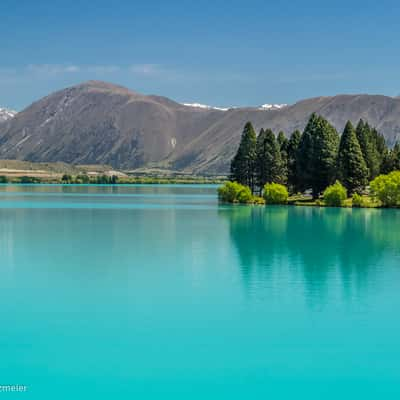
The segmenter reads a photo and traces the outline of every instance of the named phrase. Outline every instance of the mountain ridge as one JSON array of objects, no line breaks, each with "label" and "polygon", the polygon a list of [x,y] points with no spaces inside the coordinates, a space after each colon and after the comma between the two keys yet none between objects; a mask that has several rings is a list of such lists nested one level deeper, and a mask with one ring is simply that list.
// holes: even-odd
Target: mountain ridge
[{"label": "mountain ridge", "polygon": [[133,169],[148,166],[156,166],[191,173],[203,174],[226,173],[229,169],[229,163],[238,145],[244,124],[250,120],[257,131],[261,128],[270,128],[277,132],[282,130],[288,135],[295,129],[303,129],[312,112],[316,112],[326,118],[341,132],[348,119],[355,123],[362,117],[384,134],[390,146],[400,138],[400,99],[382,95],[354,94],[342,94],[334,96],[322,96],[301,100],[293,104],[275,108],[244,107],[222,110],[218,108],[198,107],[182,104],[163,96],[142,94],[118,85],[100,81],[88,81],[56,92],[36,101],[12,118],[0,124],[0,158],[44,162],[65,162],[73,164],[108,164],[121,169]]}]

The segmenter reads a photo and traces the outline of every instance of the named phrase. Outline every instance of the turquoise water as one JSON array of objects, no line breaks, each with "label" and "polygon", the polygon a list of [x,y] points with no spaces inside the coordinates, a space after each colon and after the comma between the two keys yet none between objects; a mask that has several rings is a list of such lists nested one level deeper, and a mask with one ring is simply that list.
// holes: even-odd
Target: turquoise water
[{"label": "turquoise water", "polygon": [[21,384],[29,386],[27,393],[0,393],[0,398],[59,399],[395,399],[400,398],[400,319],[400,210],[365,210],[280,207],[218,206],[215,186],[0,186],[0,385]]}]

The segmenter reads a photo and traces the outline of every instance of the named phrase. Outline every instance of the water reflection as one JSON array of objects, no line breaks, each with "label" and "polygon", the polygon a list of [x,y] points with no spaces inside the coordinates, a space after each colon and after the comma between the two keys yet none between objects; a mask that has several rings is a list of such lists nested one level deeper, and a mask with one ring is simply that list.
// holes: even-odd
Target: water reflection
[{"label": "water reflection", "polygon": [[243,280],[247,288],[271,285],[274,276],[280,275],[286,279],[291,278],[301,283],[311,303],[323,303],[330,286],[339,283],[344,296],[349,299],[359,295],[360,291],[368,285],[369,280],[385,268],[385,260],[398,253],[398,247],[400,235],[400,212],[396,210],[311,208],[301,207],[270,207],[234,206],[220,208],[219,213],[228,220],[231,239],[238,252]]}]

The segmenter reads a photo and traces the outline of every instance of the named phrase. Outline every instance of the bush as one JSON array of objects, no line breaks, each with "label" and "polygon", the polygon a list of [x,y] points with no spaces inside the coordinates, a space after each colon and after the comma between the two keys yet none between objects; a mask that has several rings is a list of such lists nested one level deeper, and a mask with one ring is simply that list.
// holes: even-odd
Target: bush
[{"label": "bush", "polygon": [[326,188],[323,195],[325,205],[330,206],[338,207],[343,205],[344,200],[347,198],[347,191],[343,185],[338,181],[336,181],[336,183]]},{"label": "bush", "polygon": [[249,187],[246,186],[242,186],[239,191],[237,195],[237,199],[239,202],[240,203],[248,203],[252,202],[253,196]]},{"label": "bush", "polygon": [[0,176],[0,182],[1,184],[5,184],[8,183],[8,179],[7,176]]},{"label": "bush", "polygon": [[233,203],[237,202],[242,203],[248,203],[252,202],[253,198],[250,188],[246,186],[240,184],[236,182],[227,182],[218,189],[218,195],[220,199],[225,202]]},{"label": "bush", "polygon": [[357,193],[354,193],[352,197],[352,206],[355,207],[363,207],[365,203],[363,197]]},{"label": "bush", "polygon": [[264,187],[263,196],[267,204],[287,204],[288,198],[288,191],[286,187],[280,184],[274,183],[267,183]]},{"label": "bush", "polygon": [[381,201],[383,206],[388,207],[396,206],[400,205],[400,171],[394,171],[386,175],[381,175],[374,179],[370,184],[372,193]]},{"label": "bush", "polygon": [[40,179],[36,177],[27,176],[24,176],[20,177],[20,183],[25,184],[40,183]]},{"label": "bush", "polygon": [[75,183],[84,184],[89,184],[90,182],[90,177],[88,175],[84,174],[81,174],[76,176]]},{"label": "bush", "polygon": [[251,201],[255,204],[260,205],[265,205],[266,203],[264,198],[262,197],[257,196],[253,196],[253,200]]},{"label": "bush", "polygon": [[235,182],[226,182],[225,184],[218,189],[218,195],[220,199],[221,200],[225,202],[233,202],[236,200],[237,194],[239,188],[239,184]]}]

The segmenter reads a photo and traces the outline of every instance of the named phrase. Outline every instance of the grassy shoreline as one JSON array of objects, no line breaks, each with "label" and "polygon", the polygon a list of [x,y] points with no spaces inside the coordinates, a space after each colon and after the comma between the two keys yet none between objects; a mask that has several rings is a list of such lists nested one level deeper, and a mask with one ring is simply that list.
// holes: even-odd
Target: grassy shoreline
[{"label": "grassy shoreline", "polygon": [[221,204],[232,205],[244,205],[267,206],[291,206],[304,207],[339,208],[392,208],[396,209],[400,208],[399,206],[389,207],[384,207],[379,201],[374,199],[370,196],[363,196],[365,203],[361,206],[353,206],[351,198],[345,200],[343,204],[339,206],[333,206],[325,204],[322,199],[314,200],[307,196],[299,196],[298,195],[289,197],[286,204],[271,204],[267,205],[265,202],[261,202],[259,198],[255,201],[247,202],[249,203],[231,202],[222,201]]},{"label": "grassy shoreline", "polygon": [[392,178],[400,177],[400,172],[396,172],[385,176],[381,176],[375,181],[371,183],[371,187],[363,194],[354,193],[350,199],[346,190],[338,181],[334,184],[329,186],[318,198],[314,198],[310,193],[299,193],[290,195],[286,187],[280,184],[270,183],[266,184],[262,191],[262,197],[253,194],[249,187],[235,182],[227,182],[218,188],[218,196],[221,203],[230,204],[244,204],[270,206],[270,205],[293,206],[352,208],[400,208],[400,198],[396,188],[391,185],[377,188],[376,182],[382,182],[387,183],[387,179]]}]

